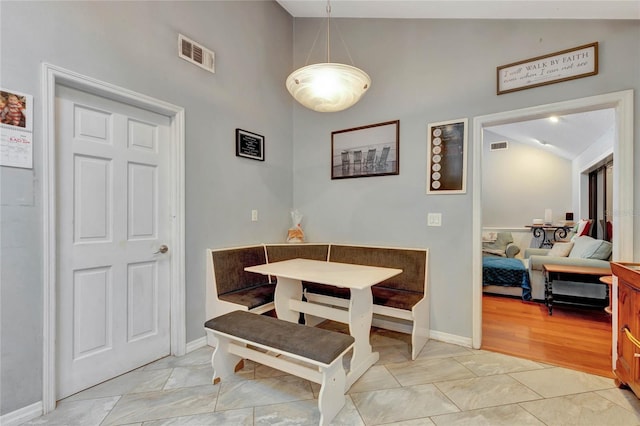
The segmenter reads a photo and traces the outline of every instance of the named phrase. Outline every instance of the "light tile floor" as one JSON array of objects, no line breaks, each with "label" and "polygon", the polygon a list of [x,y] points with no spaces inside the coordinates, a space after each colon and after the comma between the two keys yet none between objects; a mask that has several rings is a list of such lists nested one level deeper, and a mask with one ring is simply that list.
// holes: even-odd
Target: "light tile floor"
[{"label": "light tile floor", "polygon": [[[372,347],[380,353],[380,361],[366,372],[349,390],[346,405],[334,420],[334,425],[509,425],[571,425],[604,426],[640,425],[640,403],[632,392],[617,388],[610,379],[481,350],[475,350],[431,340],[415,361],[410,361],[409,336],[375,328],[371,336]],[[148,426],[188,425],[317,425],[319,420],[317,405],[318,385],[248,361],[232,381],[212,385],[210,359],[213,349],[205,346],[182,357],[168,357],[60,401],[54,413],[29,421],[28,425],[63,425],[96,426],[125,425]],[[324,327],[341,329],[341,324],[325,323]]]}]

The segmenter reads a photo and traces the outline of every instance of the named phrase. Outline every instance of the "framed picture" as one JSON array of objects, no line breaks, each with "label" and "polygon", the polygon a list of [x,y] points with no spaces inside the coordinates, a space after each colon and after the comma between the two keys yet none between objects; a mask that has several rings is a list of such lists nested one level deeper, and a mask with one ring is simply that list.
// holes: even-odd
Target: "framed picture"
[{"label": "framed picture", "polygon": [[378,176],[399,174],[399,120],[385,122],[332,132],[331,169],[331,179],[339,179]]},{"label": "framed picture", "polygon": [[265,140],[264,136],[240,129],[236,129],[236,156],[248,158],[261,161],[264,161],[265,157],[264,144]]},{"label": "framed picture", "polygon": [[497,67],[497,95],[560,82],[594,75],[598,74],[598,42],[592,43],[561,51]]},{"label": "framed picture", "polygon": [[466,173],[467,131],[467,118],[428,124],[427,182],[426,194],[461,194],[466,193]]}]

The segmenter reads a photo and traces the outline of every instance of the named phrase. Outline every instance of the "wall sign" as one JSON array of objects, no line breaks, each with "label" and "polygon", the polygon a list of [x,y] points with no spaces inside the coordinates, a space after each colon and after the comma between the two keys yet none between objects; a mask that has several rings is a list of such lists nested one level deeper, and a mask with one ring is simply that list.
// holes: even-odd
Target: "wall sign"
[{"label": "wall sign", "polygon": [[461,119],[428,124],[428,133],[427,172],[427,194],[459,194],[466,193],[466,183],[467,119]]},{"label": "wall sign", "polygon": [[0,88],[0,166],[5,166],[31,169],[33,167],[32,140],[33,96],[10,90]]},{"label": "wall sign", "polygon": [[240,129],[236,129],[236,156],[248,158],[261,161],[265,160],[264,143],[265,139],[264,136],[260,135]]},{"label": "wall sign", "polygon": [[497,67],[497,95],[506,93],[594,75],[598,74],[598,41],[589,44],[534,58]]}]

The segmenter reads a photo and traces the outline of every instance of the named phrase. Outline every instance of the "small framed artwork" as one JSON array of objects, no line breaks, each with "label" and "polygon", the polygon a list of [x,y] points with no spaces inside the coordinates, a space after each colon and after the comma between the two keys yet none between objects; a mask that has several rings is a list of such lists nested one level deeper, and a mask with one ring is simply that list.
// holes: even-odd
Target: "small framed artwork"
[{"label": "small framed artwork", "polygon": [[236,129],[236,156],[262,161],[265,159],[265,148],[264,146],[265,140],[264,136],[240,129]]},{"label": "small framed artwork", "polygon": [[332,132],[331,169],[331,179],[338,179],[392,175],[399,175],[399,120],[391,121],[342,130]]},{"label": "small framed artwork", "polygon": [[428,124],[427,182],[426,194],[466,194],[466,180],[467,124],[468,120],[465,118],[456,120]]}]

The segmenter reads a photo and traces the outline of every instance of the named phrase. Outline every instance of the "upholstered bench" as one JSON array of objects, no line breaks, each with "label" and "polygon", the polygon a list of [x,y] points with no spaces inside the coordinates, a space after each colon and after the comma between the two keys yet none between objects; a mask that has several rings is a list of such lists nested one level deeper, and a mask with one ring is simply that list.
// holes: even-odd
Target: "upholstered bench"
[{"label": "upholstered bench", "polygon": [[[207,263],[206,302],[206,318],[212,318],[232,311],[241,310],[261,314],[274,309],[274,300],[275,284],[270,282],[269,277],[259,274],[247,272],[243,268],[266,263],[266,248],[262,245],[217,249],[207,249]],[[213,346],[212,336],[207,337],[208,344]]]},{"label": "upholstered bench", "polygon": [[[374,324],[385,328],[394,329],[395,319],[410,321],[412,341],[411,355],[414,360],[429,339],[428,266],[428,250],[384,247],[331,244],[329,254],[329,261],[401,269],[402,273],[372,287],[373,305],[373,313],[382,318],[374,318]],[[349,290],[315,283],[305,283],[305,296],[308,301],[346,307],[350,296]],[[391,319],[385,322],[384,317]]]},{"label": "upholstered bench", "polygon": [[[258,315],[244,311],[235,311],[209,320],[205,324],[205,329],[215,336],[217,340],[212,358],[212,363],[214,371],[213,382],[216,383],[233,375],[237,364],[245,358],[305,379],[321,385],[318,400],[321,425],[329,424],[345,404],[345,391],[346,381],[342,358],[353,347],[354,337],[337,332],[293,323],[264,315]],[[305,365],[300,364],[301,360]]]}]

